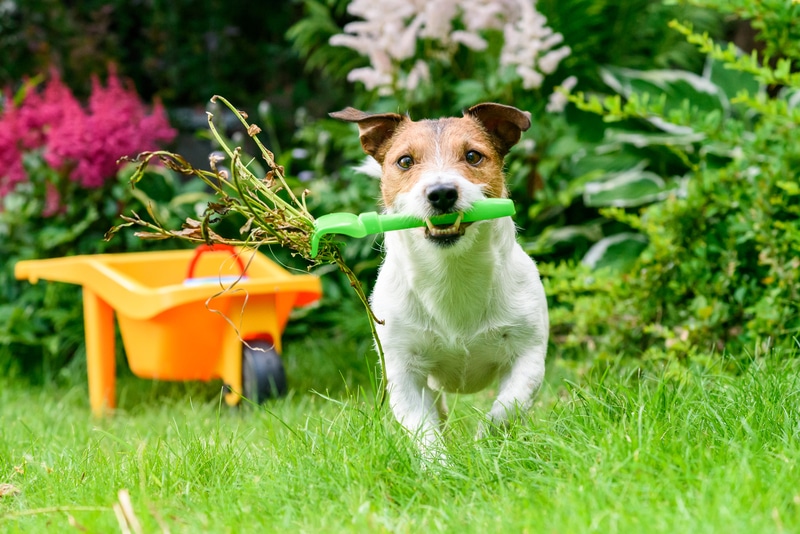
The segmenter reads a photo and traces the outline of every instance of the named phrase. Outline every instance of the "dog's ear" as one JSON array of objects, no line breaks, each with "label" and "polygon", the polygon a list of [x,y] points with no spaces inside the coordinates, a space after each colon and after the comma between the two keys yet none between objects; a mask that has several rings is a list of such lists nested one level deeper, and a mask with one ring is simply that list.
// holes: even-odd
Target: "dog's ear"
[{"label": "dog's ear", "polygon": [[479,121],[491,136],[501,156],[505,156],[511,148],[519,141],[522,132],[527,130],[531,126],[530,113],[513,107],[494,103],[480,103],[466,110],[463,116],[470,116]]},{"label": "dog's ear", "polygon": [[360,139],[364,152],[376,159],[382,165],[386,151],[384,145],[393,135],[398,126],[409,118],[395,113],[375,114],[369,114],[351,107],[347,107],[343,110],[328,114],[333,118],[344,121],[356,123],[359,129]]}]

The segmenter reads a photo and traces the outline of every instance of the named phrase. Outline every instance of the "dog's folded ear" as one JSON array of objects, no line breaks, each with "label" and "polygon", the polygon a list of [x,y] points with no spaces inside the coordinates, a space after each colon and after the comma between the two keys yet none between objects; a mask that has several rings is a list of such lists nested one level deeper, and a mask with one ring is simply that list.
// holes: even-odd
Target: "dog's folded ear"
[{"label": "dog's folded ear", "polygon": [[408,117],[394,113],[376,114],[369,114],[351,107],[347,107],[343,110],[329,114],[330,117],[343,121],[356,123],[359,129],[360,139],[364,152],[371,156],[380,163],[383,163],[385,152],[382,148],[393,135],[397,127],[404,121],[409,120]]},{"label": "dog's folded ear", "polygon": [[531,126],[530,113],[513,107],[494,103],[480,103],[466,110],[463,116],[471,116],[480,122],[492,138],[499,152],[503,157],[519,141],[522,132],[527,130]]}]

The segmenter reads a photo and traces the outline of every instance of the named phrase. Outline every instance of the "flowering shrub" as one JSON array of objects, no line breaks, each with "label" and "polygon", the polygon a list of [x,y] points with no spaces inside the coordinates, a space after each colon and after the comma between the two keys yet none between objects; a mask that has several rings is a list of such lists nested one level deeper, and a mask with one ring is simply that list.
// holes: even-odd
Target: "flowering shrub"
[{"label": "flowering shrub", "polygon": [[547,19],[535,9],[535,2],[527,0],[432,0],[425,2],[409,2],[405,0],[355,0],[348,5],[348,13],[363,19],[346,25],[342,34],[334,35],[330,40],[331,45],[348,47],[369,58],[370,66],[353,69],[348,75],[349,82],[362,82],[367,90],[378,90],[379,94],[386,95],[398,90],[413,91],[421,84],[431,82],[430,64],[434,61],[447,67],[453,63],[459,44],[474,52],[486,52],[490,45],[485,34],[488,30],[502,31],[502,46],[498,56],[500,66],[511,70],[521,81],[523,89],[538,89],[542,84],[545,75],[552,74],[564,58],[570,54],[570,46],[560,46],[564,37],[547,26]]},{"label": "flowering shrub", "polygon": [[140,151],[156,149],[161,143],[170,142],[176,134],[169,124],[162,106],[157,101],[152,112],[148,112],[133,88],[126,87],[112,70],[105,88],[95,76],[92,82],[93,88],[87,111],[82,107],[57,74],[53,72],[43,91],[39,92],[29,85],[22,91],[20,104],[16,104],[7,91],[6,103],[0,116],[0,198],[5,196],[29,177],[23,165],[23,154],[30,153],[43,157],[46,162],[59,176],[86,188],[98,188],[117,174],[117,159]]}]

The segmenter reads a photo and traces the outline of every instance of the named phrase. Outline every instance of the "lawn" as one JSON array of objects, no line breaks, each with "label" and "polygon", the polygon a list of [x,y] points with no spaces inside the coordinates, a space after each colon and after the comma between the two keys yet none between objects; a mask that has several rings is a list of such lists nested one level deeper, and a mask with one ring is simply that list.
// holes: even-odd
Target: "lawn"
[{"label": "lawn", "polygon": [[220,403],[219,384],[164,384],[123,376],[119,383],[120,409],[112,418],[92,419],[79,369],[47,387],[0,378],[0,481],[19,491],[0,498],[0,532],[86,531],[113,532],[121,530],[114,508],[122,489],[128,490],[132,502],[128,512],[148,532],[388,531],[527,532],[759,532],[798,531],[800,525],[798,360],[755,359],[735,374],[683,367],[678,373],[619,364],[581,374],[575,362],[551,360],[549,377],[528,422],[503,435],[476,442],[471,438],[480,418],[474,407],[487,408],[489,395],[456,398],[448,432],[449,464],[430,467],[421,464],[409,439],[385,409],[376,411],[365,370],[352,355],[366,354],[368,344],[328,338],[324,350],[316,340],[296,341],[287,345],[287,366],[295,385],[288,398],[257,408],[231,409]]}]

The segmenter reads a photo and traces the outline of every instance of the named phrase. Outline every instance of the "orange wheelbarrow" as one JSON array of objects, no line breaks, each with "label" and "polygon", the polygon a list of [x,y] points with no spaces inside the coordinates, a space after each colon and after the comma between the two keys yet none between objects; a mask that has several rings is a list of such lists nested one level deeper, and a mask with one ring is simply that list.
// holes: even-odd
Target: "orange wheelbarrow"
[{"label": "orange wheelbarrow", "polygon": [[322,294],[320,280],[313,275],[292,275],[255,250],[214,245],[202,246],[195,250],[89,255],[19,262],[15,267],[15,277],[35,283],[42,279],[82,285],[90,404],[95,415],[115,406],[115,347],[114,312],[117,317],[127,359],[132,372],[139,377],[163,380],[208,380],[220,377],[229,390],[224,399],[230,405],[237,405],[243,396],[256,402],[286,392],[286,379],[280,355],[282,334],[292,309],[318,300]]}]

